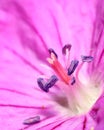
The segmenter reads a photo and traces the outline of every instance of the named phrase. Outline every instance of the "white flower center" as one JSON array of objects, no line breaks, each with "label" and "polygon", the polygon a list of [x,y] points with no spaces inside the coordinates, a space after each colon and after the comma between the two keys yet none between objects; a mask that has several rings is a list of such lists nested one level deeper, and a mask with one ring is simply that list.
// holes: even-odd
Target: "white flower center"
[{"label": "white flower center", "polygon": [[[90,111],[94,104],[97,100],[101,94],[102,91],[100,87],[99,89],[99,84],[97,87],[96,83],[93,83],[90,81],[84,82],[85,81],[87,80],[87,78],[85,79],[81,77],[79,78],[82,79],[83,79],[83,83],[82,84],[80,80],[79,82],[78,74],[83,65],[83,62],[80,64],[76,74],[76,81],[74,85],[71,85],[71,80],[73,76],[73,74],[68,75],[66,71],[62,66],[60,62],[58,60],[55,53],[54,55],[53,51],[50,55],[51,55],[51,58],[47,58],[48,61],[51,65],[53,69],[60,79],[60,80],[57,81],[56,85],[60,88],[61,92],[62,92],[60,96],[64,98],[61,101],[61,97],[60,100],[56,103],[59,103],[59,105],[56,105],[56,109],[60,110],[60,112],[64,113],[64,114],[72,116],[75,115],[85,114],[85,113]],[[91,62],[91,60],[94,58],[90,56],[82,56],[82,60],[84,61]],[[70,50],[69,51],[67,47],[65,52],[65,47],[64,50],[65,54],[66,54],[67,59],[66,63],[69,64],[68,61]],[[62,96],[63,95],[65,96]]]},{"label": "white flower center", "polygon": [[[93,57],[89,56],[81,56],[82,58],[82,62],[79,66],[78,65],[79,62],[80,61],[74,60],[69,64],[70,60],[69,62],[70,51],[71,45],[65,45],[62,51],[65,57],[66,61],[65,60],[66,65],[66,69],[64,68],[58,60],[58,57],[54,50],[52,49],[49,50],[50,54],[50,58],[47,58],[47,60],[50,64],[52,68],[57,76],[53,75],[49,80],[45,81],[44,80],[43,78],[39,78],[37,81],[39,86],[43,91],[48,92],[51,87],[55,85],[58,87],[58,94],[56,91],[56,95],[53,96],[53,99],[56,104],[54,107],[56,110],[65,115],[72,116],[77,115],[84,114],[90,111],[93,106],[101,94],[102,92],[100,85],[100,84],[93,83],[90,77],[90,81],[86,76],[84,80],[84,76],[79,76],[79,73],[85,61],[86,62],[91,62],[93,59]],[[77,68],[77,72],[76,73],[74,78],[73,75],[73,74],[76,68]],[[76,67],[78,66],[78,68]],[[58,75],[58,79],[57,77]]]}]

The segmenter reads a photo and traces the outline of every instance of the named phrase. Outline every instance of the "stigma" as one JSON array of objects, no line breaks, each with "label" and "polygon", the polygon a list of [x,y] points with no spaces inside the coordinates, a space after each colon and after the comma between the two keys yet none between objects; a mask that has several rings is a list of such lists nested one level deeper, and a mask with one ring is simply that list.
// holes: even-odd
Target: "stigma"
[{"label": "stigma", "polygon": [[70,78],[67,74],[67,73],[61,64],[58,60],[56,56],[56,53],[55,53],[52,51],[51,50],[50,57],[51,58],[47,58],[47,60],[50,64],[52,68],[55,72],[60,78],[61,80],[67,84],[69,84]]}]

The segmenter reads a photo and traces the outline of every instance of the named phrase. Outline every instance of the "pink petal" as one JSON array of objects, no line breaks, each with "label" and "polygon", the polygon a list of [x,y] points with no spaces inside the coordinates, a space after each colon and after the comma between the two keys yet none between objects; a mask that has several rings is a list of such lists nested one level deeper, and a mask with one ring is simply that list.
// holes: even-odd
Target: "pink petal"
[{"label": "pink petal", "polygon": [[91,50],[92,48],[91,55],[93,55],[95,57],[94,62],[93,61],[91,66],[90,64],[90,71],[94,71],[93,72],[98,74],[100,78],[103,77],[104,77],[104,73],[102,73],[102,71],[104,68],[104,59],[103,61],[104,57],[104,46],[103,42],[104,36],[103,38],[104,32],[103,33],[104,25],[103,21],[104,13],[104,5],[103,7],[104,2],[103,0],[99,0],[97,3],[96,10],[96,17],[93,27],[93,32],[91,44]]},{"label": "pink petal", "polygon": [[[41,119],[44,121],[29,128],[32,129],[42,127],[45,129],[55,128],[56,130],[60,128],[63,130],[64,128],[67,130],[70,126],[74,130],[78,129],[82,129],[81,127],[83,124],[83,117],[76,119],[77,118],[70,119],[67,121],[64,119],[59,120],[58,113],[53,110],[53,107],[48,109],[47,107],[50,107],[50,102],[54,102],[48,94],[43,93],[38,87],[36,83],[37,77],[42,74],[48,74],[48,72],[38,65],[42,63],[46,64],[45,60],[48,55],[48,48],[53,48],[59,55],[62,60],[61,50],[63,45],[67,43],[71,43],[73,47],[73,50],[70,57],[75,58],[73,57],[79,58],[82,53],[89,54],[90,45],[92,29],[92,23],[95,17],[95,6],[94,1],[90,2],[84,2],[80,0],[74,1],[65,1],[65,3],[62,1],[51,1],[45,0],[47,1],[37,0],[33,1],[27,0],[20,1],[20,0],[16,1],[10,0],[5,0],[0,2],[1,6],[0,15],[0,59],[1,60],[0,67],[1,72],[0,79],[0,93],[1,97],[0,104],[1,109],[0,113],[2,120],[2,124],[0,127],[4,129],[9,129],[14,130],[19,129],[24,127],[22,123],[24,119],[30,117],[34,115],[41,114]],[[75,49],[78,53],[78,55],[75,54]],[[59,124],[63,122],[62,126]],[[59,128],[55,127],[59,125]],[[75,124],[72,123],[75,121]],[[91,123],[93,122],[91,119]]]}]

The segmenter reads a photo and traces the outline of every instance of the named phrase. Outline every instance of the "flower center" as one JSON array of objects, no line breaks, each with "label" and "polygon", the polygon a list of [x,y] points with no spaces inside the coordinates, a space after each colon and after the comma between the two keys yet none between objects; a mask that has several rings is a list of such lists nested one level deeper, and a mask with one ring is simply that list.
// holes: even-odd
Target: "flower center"
[{"label": "flower center", "polygon": [[[58,60],[58,56],[54,50],[53,49],[49,49],[50,56],[47,60],[51,66],[52,69],[54,70],[55,74],[51,76],[48,80],[42,78],[38,78],[37,81],[38,85],[43,91],[48,92],[50,88],[54,86],[56,84],[60,89],[62,93],[61,97],[62,96],[64,97],[63,100],[57,102],[58,104],[57,109],[60,110],[61,110],[61,107],[63,112],[63,108],[69,112],[71,116],[72,115],[81,114],[89,111],[98,98],[100,94],[101,91],[100,91],[99,87],[94,87],[97,85],[88,81],[88,83],[83,84],[79,79],[79,72],[82,67],[85,61],[86,62],[90,62],[94,59],[93,58],[92,56],[81,56],[82,62],[78,67],[79,61],[75,59],[70,62],[69,59],[71,46],[69,43],[62,48],[62,53],[65,57],[66,69],[64,68]],[[66,99],[67,101],[67,103],[63,103]],[[76,74],[74,74],[74,73],[77,68]],[[76,76],[73,76],[74,75]],[[69,105],[66,105],[67,104]]]}]

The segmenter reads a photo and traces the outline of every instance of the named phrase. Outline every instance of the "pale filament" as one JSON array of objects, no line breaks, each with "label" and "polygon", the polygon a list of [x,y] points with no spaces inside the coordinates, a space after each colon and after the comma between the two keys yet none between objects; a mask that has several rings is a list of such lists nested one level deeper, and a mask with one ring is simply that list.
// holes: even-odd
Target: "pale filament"
[{"label": "pale filament", "polygon": [[67,68],[68,70],[68,68],[70,64],[70,52],[67,48],[66,50],[65,61],[66,70]]}]

